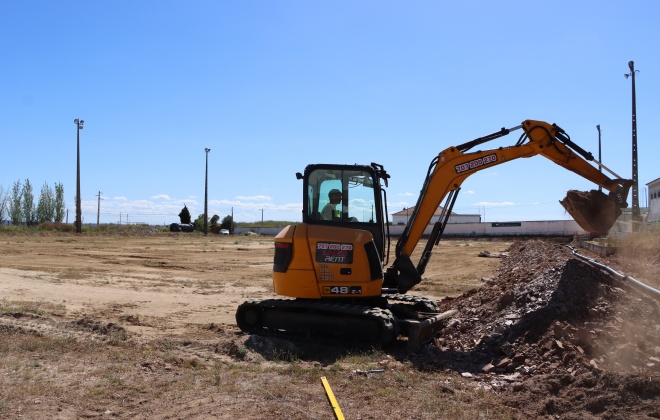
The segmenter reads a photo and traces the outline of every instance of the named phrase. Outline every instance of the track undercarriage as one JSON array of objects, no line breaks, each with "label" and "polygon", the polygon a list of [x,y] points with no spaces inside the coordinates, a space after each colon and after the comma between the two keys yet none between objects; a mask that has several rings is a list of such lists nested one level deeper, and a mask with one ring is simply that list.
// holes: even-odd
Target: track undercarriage
[{"label": "track undercarriage", "polygon": [[423,297],[408,295],[388,295],[367,301],[300,299],[270,299],[245,302],[238,307],[236,315],[237,325],[245,332],[257,334],[271,332],[310,338],[319,337],[326,339],[335,339],[378,343],[382,345],[392,344],[399,335],[408,337],[408,348],[414,350],[424,342],[430,340],[442,326],[442,321],[451,315],[451,312],[441,313],[434,302]]}]

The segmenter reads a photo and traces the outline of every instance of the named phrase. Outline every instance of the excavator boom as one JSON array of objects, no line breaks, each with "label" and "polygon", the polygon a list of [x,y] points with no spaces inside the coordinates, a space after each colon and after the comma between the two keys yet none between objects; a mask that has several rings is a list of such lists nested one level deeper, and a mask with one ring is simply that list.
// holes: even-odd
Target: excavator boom
[{"label": "excavator boom", "polygon": [[[396,259],[386,273],[384,287],[395,289],[400,293],[404,293],[420,281],[434,243],[438,243],[444,225],[431,235],[419,264],[415,267],[410,258],[435,212],[445,198],[449,197],[450,206],[465,179],[476,172],[520,158],[526,158],[541,155],[561,166],[595,183],[610,192],[609,196],[595,191],[580,194],[570,193],[561,203],[581,227],[590,232],[599,233],[607,232],[621,212],[619,208],[628,206],[625,201],[632,182],[621,178],[611,179],[587,162],[594,157],[571,141],[570,137],[557,125],[540,121],[526,120],[519,126],[509,129],[504,128],[497,132],[444,150],[432,161],[415,208],[396,247]],[[522,128],[525,132],[514,146],[467,153],[471,148],[503,136]]]}]

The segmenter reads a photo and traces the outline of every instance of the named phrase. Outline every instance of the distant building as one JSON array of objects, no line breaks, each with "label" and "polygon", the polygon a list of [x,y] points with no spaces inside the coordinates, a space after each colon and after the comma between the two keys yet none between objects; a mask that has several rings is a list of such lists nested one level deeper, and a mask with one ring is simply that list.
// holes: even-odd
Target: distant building
[{"label": "distant building", "polygon": [[[457,214],[452,212],[447,223],[481,223],[481,214]],[[406,225],[410,217],[413,213],[416,207],[412,206],[413,207],[405,208],[397,213],[393,213],[391,220],[394,225]],[[437,222],[443,211],[443,207],[439,206],[432,217],[429,224],[433,224]]]},{"label": "distant building", "polygon": [[658,178],[646,184],[648,187],[648,194],[649,212],[647,218],[647,223],[656,223],[660,222],[660,178]]}]

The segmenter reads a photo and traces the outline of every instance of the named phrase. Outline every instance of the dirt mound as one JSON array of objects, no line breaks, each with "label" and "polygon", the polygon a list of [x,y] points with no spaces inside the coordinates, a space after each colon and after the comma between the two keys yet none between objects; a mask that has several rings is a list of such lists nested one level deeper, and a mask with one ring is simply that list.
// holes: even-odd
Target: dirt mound
[{"label": "dirt mound", "polygon": [[[636,293],[607,274],[574,257],[567,248],[547,242],[531,240],[516,243],[511,247],[496,276],[479,289],[440,303],[442,310],[457,309],[457,315],[438,336],[434,346],[429,346],[414,362],[423,368],[431,370],[451,369],[473,378],[484,388],[510,391],[506,396],[508,403],[533,417],[541,415],[584,416],[608,414],[615,417],[630,413],[657,417],[660,412],[660,310],[658,302]],[[587,384],[599,389],[589,390]],[[589,395],[598,395],[595,401]]]},{"label": "dirt mound", "polygon": [[67,324],[72,328],[84,331],[88,331],[105,336],[115,338],[126,339],[126,330],[122,327],[113,323],[104,323],[87,318],[83,318],[69,323]]},{"label": "dirt mound", "polygon": [[513,387],[511,392],[503,394],[504,404],[518,409],[531,418],[543,416],[566,419],[581,419],[606,418],[611,419],[660,418],[660,382],[657,377],[635,374],[624,374],[597,370],[574,375],[562,374],[542,375],[521,383]]},{"label": "dirt mound", "polygon": [[566,197],[559,202],[565,209],[582,228],[591,233],[599,235],[605,235],[613,225],[616,220],[621,213],[621,209],[618,206],[615,201],[601,191],[596,190],[592,190],[588,192],[573,190],[569,190]]}]

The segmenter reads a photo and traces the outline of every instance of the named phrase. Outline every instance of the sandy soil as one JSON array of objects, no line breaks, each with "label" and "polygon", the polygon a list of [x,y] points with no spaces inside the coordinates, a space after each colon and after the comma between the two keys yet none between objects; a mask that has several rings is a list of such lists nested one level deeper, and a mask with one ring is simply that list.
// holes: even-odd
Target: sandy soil
[{"label": "sandy soil", "polygon": [[150,336],[185,334],[186,325],[198,323],[232,324],[236,306],[249,296],[270,296],[268,289],[272,264],[272,241],[267,239],[244,241],[216,237],[209,240],[173,236],[163,237],[100,237],[86,238],[45,236],[36,238],[17,237],[4,238],[0,254],[0,295],[13,300],[46,301],[66,306],[66,318],[75,319],[90,317],[116,323],[126,319],[140,320],[139,325],[125,325],[128,332]]},{"label": "sandy soil", "polygon": [[[377,386],[350,367],[334,364],[347,350],[323,344],[315,356],[289,364],[272,364],[282,353],[274,353],[273,346],[296,352],[296,344],[243,335],[233,322],[235,309],[244,300],[275,297],[271,290],[273,249],[271,237],[237,237],[155,233],[142,236],[0,235],[0,352],[6,355],[0,365],[0,418],[9,418],[293,418],[330,418],[323,395],[301,377],[300,369],[319,370],[338,383],[349,418],[383,418],[383,411],[402,418],[437,418],[439,412],[448,418],[494,415],[511,418],[624,418],[631,413],[641,418],[660,418],[658,303],[632,296],[598,272],[583,267],[553,240],[533,242],[454,240],[441,242],[430,261],[424,280],[414,291],[459,311],[433,343],[414,356],[393,348],[378,365],[392,374],[380,377],[378,388],[364,395],[354,390]],[[638,314],[637,324],[645,327],[630,343],[619,343],[630,328],[621,321],[630,310]],[[622,367],[615,355],[634,352],[637,358]],[[29,337],[38,337],[46,349],[38,352]],[[115,344],[88,349],[82,344],[98,342]],[[448,406],[430,408],[427,399],[431,398]],[[282,401],[305,402],[304,411]],[[581,302],[585,290],[594,297]],[[381,400],[391,387],[397,392]],[[59,337],[55,344],[41,337]],[[463,411],[467,400],[474,411]],[[571,284],[584,284],[581,290]]]},{"label": "sandy soil", "polygon": [[[148,338],[179,335],[190,337],[189,325],[218,324],[234,325],[235,308],[244,300],[275,297],[271,290],[271,275],[273,256],[272,237],[195,236],[179,234],[140,237],[51,235],[2,237],[0,244],[0,296],[5,299],[24,301],[44,301],[65,306],[64,320],[91,318],[120,324],[130,333]],[[460,293],[476,285],[484,273],[497,266],[497,261],[478,257],[478,252],[484,250],[497,253],[506,248],[508,243],[484,241],[475,249],[477,242],[459,241],[442,243],[427,270],[427,281],[417,289],[419,294],[432,289],[440,296],[426,295],[433,298]],[[443,258],[443,254],[452,254],[451,259]]]}]

